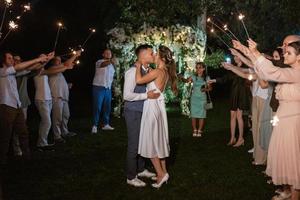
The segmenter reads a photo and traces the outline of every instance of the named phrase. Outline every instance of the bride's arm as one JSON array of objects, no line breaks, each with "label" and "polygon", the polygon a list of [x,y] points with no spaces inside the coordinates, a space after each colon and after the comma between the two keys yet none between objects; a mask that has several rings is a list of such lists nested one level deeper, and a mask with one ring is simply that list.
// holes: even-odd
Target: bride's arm
[{"label": "bride's arm", "polygon": [[143,76],[142,77],[141,70],[141,64],[137,64],[137,63],[135,64],[136,68],[136,83],[139,84],[143,84],[148,83],[156,79],[158,76],[159,71],[157,69],[153,70],[152,70],[147,74]]}]

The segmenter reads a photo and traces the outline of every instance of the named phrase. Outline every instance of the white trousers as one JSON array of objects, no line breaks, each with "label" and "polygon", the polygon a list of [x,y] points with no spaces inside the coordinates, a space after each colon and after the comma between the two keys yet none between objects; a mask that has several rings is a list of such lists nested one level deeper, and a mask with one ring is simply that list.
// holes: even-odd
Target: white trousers
[{"label": "white trousers", "polygon": [[49,145],[48,144],[48,136],[51,126],[51,116],[52,104],[52,100],[41,101],[37,100],[36,99],[35,104],[39,112],[39,113],[41,120],[39,126],[39,134],[37,142],[37,146],[41,147]]},{"label": "white trousers", "polygon": [[56,98],[58,99],[53,99],[52,118],[52,123],[54,135],[54,139],[57,139],[61,138],[62,135],[65,135],[69,133],[68,127],[68,123],[70,115],[68,101],[64,100],[60,98]]}]

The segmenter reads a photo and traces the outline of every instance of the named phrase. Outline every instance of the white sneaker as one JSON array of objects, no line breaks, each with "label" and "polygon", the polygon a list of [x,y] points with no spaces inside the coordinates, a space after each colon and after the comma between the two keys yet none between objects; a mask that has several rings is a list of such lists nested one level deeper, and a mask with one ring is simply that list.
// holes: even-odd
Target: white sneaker
[{"label": "white sneaker", "polygon": [[108,124],[106,125],[101,129],[104,130],[114,130],[114,128],[112,127]]},{"label": "white sneaker", "polygon": [[131,180],[127,179],[127,184],[131,185],[135,187],[145,187],[146,185],[146,183],[137,178],[135,178]]},{"label": "white sneaker", "polygon": [[144,177],[149,178],[156,177],[156,174],[148,171],[146,168],[143,172],[138,173],[138,175],[136,176],[140,177]]},{"label": "white sneaker", "polygon": [[248,153],[251,153],[249,154],[254,153],[254,148],[253,148],[249,150],[248,149]]},{"label": "white sneaker", "polygon": [[93,126],[91,132],[93,134],[97,134],[98,130],[97,132],[97,126]]}]

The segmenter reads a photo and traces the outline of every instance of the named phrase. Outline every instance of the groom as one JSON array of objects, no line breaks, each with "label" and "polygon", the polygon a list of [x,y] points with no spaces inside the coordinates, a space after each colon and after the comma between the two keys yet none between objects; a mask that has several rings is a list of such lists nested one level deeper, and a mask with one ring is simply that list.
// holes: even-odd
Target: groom
[{"label": "groom", "polygon": [[[145,160],[138,155],[138,150],[141,120],[143,111],[143,104],[146,99],[154,99],[159,98],[160,94],[153,91],[146,91],[146,84],[141,85],[137,85],[135,79],[136,69],[135,65],[126,71],[125,74],[124,92],[123,97],[125,102],[124,109],[124,114],[127,127],[128,138],[127,157],[127,168],[126,172],[127,180],[127,184],[137,187],[143,187],[147,184],[137,177],[145,177],[150,178],[155,177],[155,174],[150,172],[145,169]],[[154,63],[154,56],[153,51],[151,45],[143,44],[138,47],[135,51],[137,58],[137,62],[142,63],[142,75],[144,75],[148,72],[149,68],[149,64]]]}]

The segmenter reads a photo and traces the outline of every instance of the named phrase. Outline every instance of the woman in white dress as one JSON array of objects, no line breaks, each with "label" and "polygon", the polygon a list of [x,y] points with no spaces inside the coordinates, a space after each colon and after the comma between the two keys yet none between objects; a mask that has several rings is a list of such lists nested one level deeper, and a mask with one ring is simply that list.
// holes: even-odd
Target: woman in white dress
[{"label": "woman in white dress", "polygon": [[147,99],[144,103],[143,113],[141,123],[138,153],[143,157],[150,158],[157,174],[157,183],[151,184],[155,188],[159,188],[169,179],[169,175],[167,171],[165,158],[169,157],[170,148],[169,144],[168,127],[167,117],[165,107],[165,103],[163,93],[167,83],[170,82],[172,91],[176,94],[177,93],[176,76],[176,65],[174,60],[172,51],[167,46],[160,46],[158,52],[155,56],[156,69],[152,70],[146,75],[142,76],[140,68],[141,68],[141,63],[136,63],[137,70],[136,71],[136,84],[143,84],[148,83],[147,87],[147,91],[154,90],[162,95],[157,99]]}]

